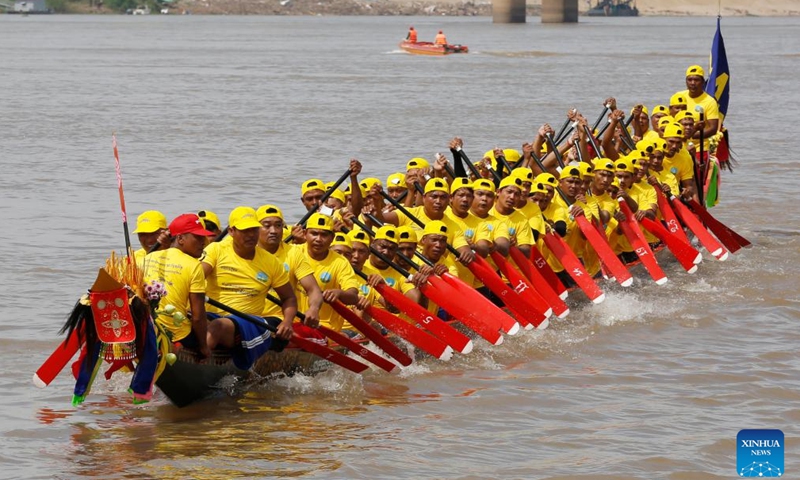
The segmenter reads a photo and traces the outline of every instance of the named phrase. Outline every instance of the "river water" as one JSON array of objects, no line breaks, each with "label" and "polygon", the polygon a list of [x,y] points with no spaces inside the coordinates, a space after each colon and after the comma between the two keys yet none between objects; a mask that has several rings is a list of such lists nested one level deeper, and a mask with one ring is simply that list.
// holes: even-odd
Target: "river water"
[{"label": "river water", "polygon": [[[427,359],[394,376],[371,371],[361,377],[335,369],[316,377],[299,377],[245,388],[179,411],[158,394],[150,405],[131,407],[125,377],[99,382],[83,407],[70,407],[71,379],[65,373],[44,391],[31,386],[30,376],[58,343],[57,329],[110,251],[124,248],[111,145],[112,130],[118,135],[128,213],[158,208],[170,216],[210,208],[224,218],[235,205],[279,204],[290,219],[300,217],[299,183],[309,177],[338,178],[352,156],[363,160],[365,174],[384,178],[415,156],[431,157],[458,134],[473,160],[494,146],[519,148],[543,121],[559,126],[567,109],[575,105],[593,121],[607,95],[618,97],[621,106],[663,103],[681,88],[686,66],[706,62],[715,27],[714,18],[583,19],[579,25],[541,25],[535,17],[526,25],[492,25],[490,18],[94,16],[0,16],[0,208],[1,310],[0,478],[226,478],[235,477],[382,478],[700,479],[736,477],[736,434],[742,428],[778,428],[786,433],[786,471],[790,479],[800,475],[797,426],[800,421],[799,301],[796,268],[800,255],[795,118],[800,70],[800,19],[724,18],[733,89],[728,121],[740,166],[723,179],[723,202],[713,213],[755,243],[723,263],[708,258],[692,277],[664,255],[669,284],[657,287],[638,266],[633,289],[607,287],[608,301],[596,307],[572,295],[572,314],[546,331],[509,338],[500,348],[479,341],[475,352],[446,363]],[[443,27],[451,42],[470,45],[470,55],[429,58],[406,55],[395,47],[411,22],[424,38]]]}]

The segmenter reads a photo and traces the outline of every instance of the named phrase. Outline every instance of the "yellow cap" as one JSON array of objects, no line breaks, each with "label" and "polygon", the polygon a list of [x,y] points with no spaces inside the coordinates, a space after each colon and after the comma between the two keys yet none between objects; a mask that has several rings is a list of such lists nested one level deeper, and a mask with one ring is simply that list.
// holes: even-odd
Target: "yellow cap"
[{"label": "yellow cap", "polygon": [[332,218],[328,216],[321,213],[314,213],[309,219],[306,225],[306,229],[316,229],[320,230],[333,231],[333,222]]},{"label": "yellow cap", "polygon": [[370,177],[371,178],[366,178],[362,180],[359,184],[363,191],[369,192],[370,189],[375,185],[382,185],[381,182],[378,178]]},{"label": "yellow cap", "polygon": [[320,190],[325,191],[324,181],[317,179],[310,179],[306,181],[301,185],[301,196],[306,194],[309,190]]},{"label": "yellow cap", "polygon": [[204,224],[206,229],[210,228],[209,227],[208,222],[213,223],[217,228],[221,228],[220,222],[218,216],[214,212],[207,210],[202,210],[197,213],[198,217],[200,217]]},{"label": "yellow cap", "polygon": [[415,157],[410,160],[407,164],[406,169],[408,171],[414,169],[418,169],[427,168],[431,165],[429,163],[426,159],[419,157]]},{"label": "yellow cap", "polygon": [[[503,149],[503,155],[508,163],[511,164],[518,162],[521,157],[520,152],[514,149]],[[494,155],[494,150],[489,150],[484,154],[484,158],[488,157],[491,161],[494,169],[497,165],[497,161]]]},{"label": "yellow cap", "polygon": [[389,175],[386,182],[387,187],[401,187],[406,188],[405,177],[405,173],[396,173]]},{"label": "yellow cap", "polygon": [[283,220],[282,212],[277,206],[268,204],[260,207],[256,210],[256,220],[260,222],[266,218],[276,217]]},{"label": "yellow cap", "polygon": [[495,192],[495,186],[493,182],[489,180],[485,179],[478,179],[480,180],[475,180],[472,184],[474,190],[482,190],[486,191]]},{"label": "yellow cap", "polygon": [[522,182],[520,179],[513,176],[508,176],[503,178],[500,183],[497,189],[498,192],[503,189],[507,187],[513,187],[522,188]]},{"label": "yellow cap", "polygon": [[659,151],[663,152],[666,151],[666,143],[663,139],[659,139],[652,142],[653,148],[652,152]]},{"label": "yellow cap", "polygon": [[137,226],[133,233],[153,233],[161,229],[167,229],[167,220],[164,214],[158,211],[145,211],[137,217]]},{"label": "yellow cap", "polygon": [[580,168],[575,166],[566,166],[560,173],[559,180],[563,180],[567,178],[575,178],[582,179],[581,175]]},{"label": "yellow cap", "polygon": [[402,226],[397,228],[398,243],[418,243],[418,237],[416,231],[410,226]]},{"label": "yellow cap", "polygon": [[533,174],[531,169],[526,167],[520,167],[515,169],[511,172],[511,176],[518,178],[524,183],[531,183],[533,180]]},{"label": "yellow cap", "polygon": [[[647,114],[648,114],[648,110],[646,106],[642,105],[642,113]],[[636,107],[633,107],[630,112],[630,115],[632,115],[635,108]]]},{"label": "yellow cap", "polygon": [[457,177],[452,181],[450,188],[450,194],[454,194],[458,189],[463,188],[473,189],[473,186],[471,182],[468,178],[461,177]]},{"label": "yellow cap", "polygon": [[698,115],[693,111],[689,110],[685,110],[677,113],[674,117],[675,121],[678,122],[685,118],[690,118],[694,121],[698,121],[699,120]]},{"label": "yellow cap", "polygon": [[396,243],[398,242],[398,229],[392,225],[386,224],[376,230],[374,240],[384,240]]},{"label": "yellow cap", "polygon": [[646,150],[642,150],[636,149],[631,152],[627,157],[633,164],[634,168],[638,168],[641,164],[649,161],[649,152]]},{"label": "yellow cap", "polygon": [[653,148],[653,142],[649,140],[643,140],[645,139],[638,141],[635,146],[637,150],[642,150],[648,153],[652,152]]},{"label": "yellow cap", "polygon": [[350,239],[347,234],[341,233],[336,233],[333,241],[330,246],[342,245],[352,249],[352,244]]},{"label": "yellow cap", "polygon": [[[346,196],[351,194],[351,185],[348,185],[345,190],[344,193],[345,197]],[[361,193],[362,197],[365,197],[367,193],[365,189],[359,185],[359,189]]]},{"label": "yellow cap", "polygon": [[615,162],[616,171],[623,171],[631,173],[634,173],[634,167],[632,163],[629,158],[623,157]]},{"label": "yellow cap", "polygon": [[671,96],[669,106],[687,105],[687,99],[686,95],[680,92],[679,92]]},{"label": "yellow cap", "polygon": [[686,71],[686,77],[693,76],[697,75],[695,76],[705,77],[704,69],[700,66],[698,65],[694,65],[689,67]]},{"label": "yellow cap", "polygon": [[436,191],[442,191],[449,194],[449,190],[447,182],[442,179],[438,178],[432,178],[427,181],[425,186],[424,193],[425,194]]},{"label": "yellow cap", "polygon": [[615,172],[616,168],[614,164],[610,159],[606,158],[599,158],[594,160],[594,165],[593,163],[595,173],[598,171],[603,171]]},{"label": "yellow cap", "polygon": [[338,200],[343,203],[347,202],[346,201],[345,193],[342,191],[338,189],[334,189],[331,194],[330,197]]},{"label": "yellow cap", "polygon": [[245,206],[238,206],[229,214],[229,226],[239,230],[243,230],[262,227],[257,218],[256,212],[253,208]]},{"label": "yellow cap", "polygon": [[423,238],[428,235],[442,235],[448,237],[448,240],[450,234],[449,229],[445,223],[439,220],[435,220],[428,223],[423,230],[421,237]]},{"label": "yellow cap", "polygon": [[579,169],[581,174],[582,178],[589,177],[593,177],[594,175],[594,170],[593,166],[586,162],[580,162],[578,166]]},{"label": "yellow cap", "polygon": [[664,132],[663,139],[671,138],[683,138],[684,134],[683,126],[675,123],[671,123],[665,127]]},{"label": "yellow cap", "polygon": [[370,242],[370,238],[368,234],[364,231],[359,229],[354,229],[349,232],[348,236],[352,244],[353,243],[361,243],[365,245],[369,246]]},{"label": "yellow cap", "polygon": [[534,181],[531,186],[531,188],[529,194],[530,195],[537,193],[547,194],[548,192],[544,183]]},{"label": "yellow cap", "polygon": [[663,105],[657,105],[653,107],[652,111],[652,115],[661,114],[669,115],[669,110],[667,106]]},{"label": "yellow cap", "polygon": [[675,119],[671,116],[668,115],[663,117],[659,120],[658,125],[661,128],[665,127],[665,126],[675,122]]},{"label": "yellow cap", "polygon": [[549,173],[541,173],[534,178],[534,183],[540,183],[554,187],[558,186],[559,183],[555,176]]}]

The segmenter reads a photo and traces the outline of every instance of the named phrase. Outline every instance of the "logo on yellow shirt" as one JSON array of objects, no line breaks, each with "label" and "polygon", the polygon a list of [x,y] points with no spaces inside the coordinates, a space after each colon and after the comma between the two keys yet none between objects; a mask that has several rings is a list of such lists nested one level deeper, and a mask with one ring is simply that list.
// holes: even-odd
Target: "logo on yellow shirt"
[{"label": "logo on yellow shirt", "polygon": [[327,283],[331,281],[332,277],[331,273],[327,271],[324,271],[320,276],[320,281],[324,282],[322,283]]},{"label": "logo on yellow shirt", "polygon": [[284,262],[283,265],[285,272],[289,273],[288,272],[290,271],[290,267],[288,263]]},{"label": "logo on yellow shirt", "polygon": [[267,282],[269,278],[269,276],[265,273],[260,271],[260,272],[257,273],[256,278],[259,281],[263,283]]},{"label": "logo on yellow shirt", "polygon": [[393,288],[396,282],[394,278],[388,277],[390,278],[386,278],[385,281],[388,286]]}]

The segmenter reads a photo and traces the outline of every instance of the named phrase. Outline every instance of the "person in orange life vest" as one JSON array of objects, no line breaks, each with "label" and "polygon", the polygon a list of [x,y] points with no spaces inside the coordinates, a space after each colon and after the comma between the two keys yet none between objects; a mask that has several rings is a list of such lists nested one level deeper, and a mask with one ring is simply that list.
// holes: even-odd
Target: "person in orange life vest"
[{"label": "person in orange life vest", "polygon": [[436,36],[434,42],[435,45],[447,45],[447,40],[445,35],[444,35],[442,30],[440,30]]},{"label": "person in orange life vest", "polygon": [[417,42],[417,33],[413,26],[411,26],[407,35],[406,40],[410,42],[415,43]]}]

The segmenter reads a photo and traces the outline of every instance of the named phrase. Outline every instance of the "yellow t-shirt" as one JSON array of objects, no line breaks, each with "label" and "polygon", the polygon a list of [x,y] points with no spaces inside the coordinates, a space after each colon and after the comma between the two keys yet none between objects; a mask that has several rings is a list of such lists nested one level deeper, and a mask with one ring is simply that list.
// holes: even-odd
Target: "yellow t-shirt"
[{"label": "yellow t-shirt", "polygon": [[[314,276],[321,290],[338,289],[345,290],[352,288],[358,290],[361,285],[350,264],[344,257],[330,250],[324,260],[318,261],[310,257],[307,253],[307,246],[303,245],[299,247],[305,254],[309,265],[314,272]],[[320,312],[320,324],[337,331],[342,329],[345,320],[328,304],[323,302]],[[298,300],[298,309],[305,312],[309,306],[309,299],[304,289],[299,286],[294,289]]]},{"label": "yellow t-shirt", "polygon": [[232,242],[216,242],[206,246],[200,261],[208,264],[213,268],[212,273],[207,280],[207,291],[209,297],[245,313],[253,315],[260,315],[265,311],[266,295],[273,287],[280,287],[289,283],[289,277],[280,261],[274,256],[262,248],[255,248],[255,257],[251,260],[242,258],[235,253]]},{"label": "yellow t-shirt", "polygon": [[515,209],[510,215],[504,215],[497,211],[496,207],[492,207],[489,214],[498,219],[507,225],[509,236],[511,238],[516,238],[516,246],[525,245],[533,245],[534,242],[532,232],[528,222],[528,218],[521,212]]},{"label": "yellow t-shirt", "polygon": [[660,183],[665,184],[669,187],[672,195],[678,196],[680,193],[680,188],[678,184],[677,178],[665,168],[664,168],[659,172],[651,169],[650,172]]},{"label": "yellow t-shirt", "polygon": [[681,181],[694,179],[694,164],[691,156],[686,149],[682,147],[673,157],[665,157],[663,162],[664,168],[674,174],[680,183]]},{"label": "yellow t-shirt", "polygon": [[[288,274],[290,283],[293,289],[302,289],[298,280],[315,273],[308,263],[304,252],[298,246],[282,243],[274,255],[283,266],[284,271]],[[283,316],[281,307],[268,300],[265,304],[265,309],[262,316],[274,316],[280,318]],[[279,295],[272,289],[269,293],[276,297]]]},{"label": "yellow t-shirt", "polygon": [[[445,214],[441,220],[453,234],[451,237],[453,247],[457,249],[468,245],[464,232],[459,227],[452,219]],[[424,229],[418,225],[400,210],[396,210],[398,221],[398,226],[407,226],[409,225],[417,231],[420,232]],[[419,206],[406,209],[425,225],[434,220],[428,217],[424,210],[424,206]]]},{"label": "yellow t-shirt", "polygon": [[[413,290],[416,287],[398,272],[390,267],[383,270],[381,270],[371,264],[371,259],[367,259],[363,267],[362,272],[369,276],[374,274],[382,276],[389,287],[405,295],[409,291]],[[379,295],[375,290],[368,286],[364,280],[359,277],[358,278],[362,285],[359,288],[360,293],[370,299],[371,303],[378,308],[386,310],[384,306],[379,300]]]},{"label": "yellow t-shirt", "polygon": [[156,251],[146,256],[148,268],[144,278],[146,284],[153,280],[162,281],[168,294],[159,301],[159,309],[163,310],[167,305],[171,305],[186,318],[181,322],[176,322],[174,318],[163,313],[158,315],[155,321],[165,328],[170,334],[173,342],[181,340],[191,333],[191,322],[188,313],[190,307],[189,298],[190,293],[205,293],[206,282],[202,267],[197,259],[183,252],[177,248],[170,248],[166,250]]}]

